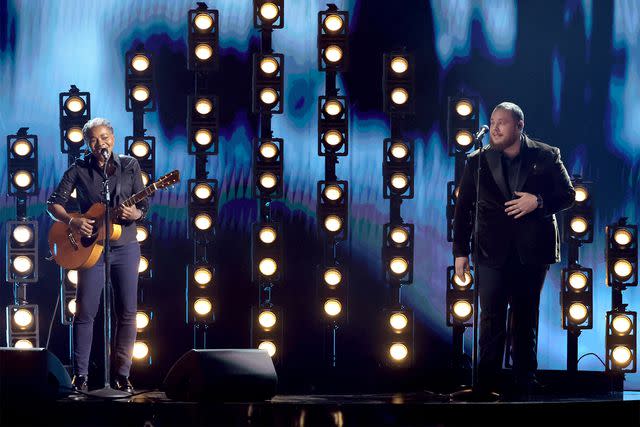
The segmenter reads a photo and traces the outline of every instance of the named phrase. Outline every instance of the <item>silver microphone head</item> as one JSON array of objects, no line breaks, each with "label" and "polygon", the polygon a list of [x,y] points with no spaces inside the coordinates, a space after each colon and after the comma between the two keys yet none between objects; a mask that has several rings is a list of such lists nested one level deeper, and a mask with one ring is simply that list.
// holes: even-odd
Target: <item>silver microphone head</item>
[{"label": "silver microphone head", "polygon": [[103,147],[100,151],[100,153],[103,158],[103,159],[107,160],[109,156],[109,152],[108,149],[104,148]]}]

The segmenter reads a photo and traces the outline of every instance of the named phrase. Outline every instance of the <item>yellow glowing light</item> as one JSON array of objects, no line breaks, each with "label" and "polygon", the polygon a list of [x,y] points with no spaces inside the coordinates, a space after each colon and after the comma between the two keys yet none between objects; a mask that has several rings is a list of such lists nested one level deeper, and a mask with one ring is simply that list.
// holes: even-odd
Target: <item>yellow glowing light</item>
[{"label": "yellow glowing light", "polygon": [[34,320],[33,313],[29,310],[23,308],[16,310],[13,316],[13,320],[16,325],[23,329],[25,329],[31,326]]},{"label": "yellow glowing light", "polygon": [[408,349],[406,345],[401,343],[395,343],[390,346],[389,350],[389,354],[392,359],[396,361],[401,361],[405,359],[408,355]]},{"label": "yellow glowing light", "polygon": [[135,100],[139,102],[145,102],[149,99],[150,95],[150,91],[149,88],[143,85],[136,85],[132,90],[132,95]]},{"label": "yellow glowing light", "polygon": [[570,286],[573,290],[577,291],[581,290],[586,287],[588,281],[587,277],[584,273],[580,272],[574,272],[569,275],[568,281]]},{"label": "yellow glowing light", "polygon": [[277,178],[275,174],[268,172],[267,172],[260,175],[259,182],[261,187],[267,190],[273,189],[276,186],[277,182]]},{"label": "yellow glowing light", "polygon": [[13,178],[13,182],[16,187],[22,189],[27,189],[32,185],[33,181],[33,176],[30,172],[23,170],[19,170],[14,174]]},{"label": "yellow glowing light", "polygon": [[408,100],[409,98],[409,94],[407,90],[403,88],[396,88],[392,90],[391,95],[391,99],[393,103],[397,105],[401,105],[405,104]]},{"label": "yellow glowing light", "polygon": [[77,286],[78,282],[78,270],[68,270],[66,274],[67,279],[72,285]]},{"label": "yellow glowing light", "polygon": [[342,133],[338,131],[334,130],[330,130],[325,133],[323,138],[326,144],[333,147],[337,146],[342,143],[343,137]]},{"label": "yellow glowing light", "polygon": [[146,157],[150,152],[150,148],[149,144],[145,141],[144,140],[140,140],[133,143],[130,148],[131,152],[135,157],[142,158]]},{"label": "yellow glowing light", "polygon": [[32,228],[25,225],[18,225],[12,232],[13,239],[18,243],[24,244],[32,240],[33,234]]},{"label": "yellow glowing light", "polygon": [[408,324],[408,319],[406,315],[402,313],[393,313],[389,318],[389,323],[392,328],[397,331],[400,331],[406,328]]},{"label": "yellow glowing light", "polygon": [[201,61],[206,61],[210,59],[213,55],[213,49],[209,44],[203,43],[197,44],[194,50],[195,56]]},{"label": "yellow glowing light", "polygon": [[208,199],[212,196],[213,192],[212,188],[209,184],[205,183],[199,183],[194,187],[193,192],[196,198],[203,201]]},{"label": "yellow glowing light", "polygon": [[459,100],[456,104],[455,109],[457,114],[463,117],[466,117],[473,113],[473,105],[469,100],[463,99],[464,100]]},{"label": "yellow glowing light", "polygon": [[196,101],[195,108],[199,115],[208,115],[213,109],[213,104],[210,99],[205,98],[201,98]]},{"label": "yellow glowing light", "polygon": [[473,136],[469,131],[463,130],[459,130],[456,134],[455,139],[457,144],[461,147],[465,148],[471,145],[473,141]]},{"label": "yellow glowing light", "polygon": [[323,55],[326,61],[330,63],[335,63],[339,62],[342,58],[343,56],[343,52],[341,48],[339,46],[335,45],[330,45],[324,50],[324,54]]},{"label": "yellow glowing light", "polygon": [[575,201],[579,203],[584,202],[589,196],[588,190],[583,186],[577,185],[574,187],[575,191]]},{"label": "yellow glowing light", "polygon": [[464,300],[459,300],[461,301],[456,301],[453,305],[452,310],[455,317],[461,320],[465,320],[469,318],[473,311],[473,307],[469,302]]},{"label": "yellow glowing light", "polygon": [[206,31],[210,30],[213,26],[213,18],[210,14],[206,13],[198,13],[194,18],[193,22],[196,28],[201,31]]},{"label": "yellow glowing light", "polygon": [[21,340],[17,340],[14,345],[14,348],[21,349],[27,349],[34,348],[34,347],[33,343],[29,340],[25,339],[19,339]]},{"label": "yellow glowing light", "polygon": [[344,24],[343,20],[340,15],[335,14],[327,15],[323,22],[323,25],[326,31],[331,33],[335,33],[341,30]]},{"label": "yellow glowing light", "polygon": [[147,357],[149,353],[149,348],[147,344],[143,342],[139,341],[134,342],[133,353],[133,358],[138,360],[143,359]]},{"label": "yellow glowing light", "polygon": [[68,311],[73,315],[77,314],[76,313],[77,307],[76,299],[74,298],[68,301],[67,307]]},{"label": "yellow glowing light", "polygon": [[82,129],[78,127],[71,127],[73,128],[69,128],[66,132],[66,136],[67,140],[74,144],[78,144],[82,142],[83,142],[83,136]]},{"label": "yellow glowing light", "polygon": [[198,145],[202,146],[206,146],[210,144],[211,144],[213,136],[211,131],[207,129],[199,129],[195,134],[195,141]]},{"label": "yellow glowing light", "polygon": [[393,242],[398,245],[403,245],[407,243],[409,238],[409,233],[405,228],[401,227],[395,227],[391,230],[390,235],[390,237]]},{"label": "yellow glowing light", "polygon": [[19,139],[14,142],[12,146],[12,150],[16,156],[22,157],[26,157],[30,155],[32,151],[33,147],[29,141],[25,139]]},{"label": "yellow glowing light", "polygon": [[407,176],[403,173],[397,173],[392,174],[390,182],[392,187],[397,190],[401,190],[405,189],[408,185],[409,181]]},{"label": "yellow glowing light", "polygon": [[341,114],[343,110],[343,106],[342,103],[336,100],[329,100],[324,104],[323,109],[326,114],[333,117],[337,116]]},{"label": "yellow glowing light", "polygon": [[260,94],[260,98],[261,102],[267,105],[271,105],[275,103],[278,99],[278,94],[276,90],[272,88],[265,88],[261,90]]},{"label": "yellow glowing light", "polygon": [[270,357],[274,357],[276,353],[276,345],[271,341],[263,341],[258,345],[258,349],[267,351]]},{"label": "yellow glowing light", "polygon": [[21,255],[14,258],[13,263],[13,268],[15,272],[24,276],[28,275],[33,269],[33,261],[27,256]]},{"label": "yellow glowing light", "polygon": [[631,363],[632,359],[632,355],[631,351],[628,347],[624,346],[616,346],[612,351],[612,358],[616,365],[618,365],[621,369],[627,366]]},{"label": "yellow glowing light", "polygon": [[624,259],[620,259],[615,262],[613,267],[614,273],[619,279],[624,280],[630,278],[633,273],[633,266],[628,260]]},{"label": "yellow glowing light", "polygon": [[148,326],[150,322],[150,318],[148,314],[144,312],[140,311],[139,310],[136,314],[136,327],[138,330],[142,330]]},{"label": "yellow glowing light", "polygon": [[340,271],[334,268],[328,268],[324,273],[324,280],[327,285],[331,286],[335,286],[339,284],[341,282],[342,278]]},{"label": "yellow glowing light", "polygon": [[279,68],[279,64],[275,57],[267,56],[260,60],[259,66],[262,72],[267,75],[271,75],[275,73]]},{"label": "yellow glowing light", "polygon": [[583,217],[578,216],[571,219],[570,224],[570,226],[573,232],[577,234],[582,234],[586,232],[588,227],[588,223],[586,219]]},{"label": "yellow glowing light", "polygon": [[196,228],[202,231],[203,231],[207,230],[211,228],[213,223],[211,216],[205,213],[199,213],[194,219],[194,224]]},{"label": "yellow glowing light", "polygon": [[65,102],[65,107],[69,112],[73,113],[77,113],[83,110],[85,105],[85,103],[83,99],[79,97],[75,96],[70,96]]},{"label": "yellow glowing light", "polygon": [[139,72],[143,72],[147,70],[150,66],[150,62],[149,58],[145,55],[141,54],[138,54],[133,57],[131,61],[131,65],[135,70]]},{"label": "yellow glowing light", "polygon": [[617,335],[622,336],[627,335],[631,331],[632,327],[632,322],[630,318],[626,315],[621,314],[615,316],[612,321],[611,325],[613,330]]},{"label": "yellow glowing light", "polygon": [[390,268],[393,273],[397,275],[401,275],[405,274],[408,269],[408,261],[401,257],[395,257],[390,260],[389,265]]},{"label": "yellow glowing light", "polygon": [[260,145],[259,150],[260,154],[263,158],[268,159],[272,159],[277,156],[279,151],[277,145],[271,142],[264,142]]},{"label": "yellow glowing light", "polygon": [[147,258],[143,256],[141,256],[139,262],[138,272],[141,273],[146,272],[149,266],[149,262]]},{"label": "yellow glowing light", "polygon": [[141,171],[141,177],[143,185],[146,186],[149,184],[150,180],[149,174],[143,171]]},{"label": "yellow glowing light", "polygon": [[276,239],[277,235],[275,228],[274,228],[270,226],[265,226],[260,229],[259,234],[259,240],[265,244],[269,244],[273,243]]},{"label": "yellow glowing light", "polygon": [[409,149],[406,144],[397,142],[392,144],[390,148],[390,152],[392,157],[398,160],[404,159],[409,153]]},{"label": "yellow glowing light", "polygon": [[336,299],[330,299],[326,301],[324,305],[324,309],[325,313],[331,317],[334,317],[340,314],[342,310],[342,304]]},{"label": "yellow glowing light", "polygon": [[409,64],[408,60],[404,57],[400,56],[393,57],[390,63],[390,66],[393,72],[397,74],[403,74],[408,70]]},{"label": "yellow glowing light", "polygon": [[583,322],[587,319],[588,314],[588,310],[586,306],[580,303],[573,303],[569,308],[569,316],[574,322],[579,324]]},{"label": "yellow glowing light", "polygon": [[275,260],[271,258],[264,258],[259,262],[259,266],[258,267],[261,274],[268,277],[272,276],[276,273],[277,269],[277,264]]},{"label": "yellow glowing light", "polygon": [[204,267],[200,267],[195,270],[194,275],[194,279],[198,285],[202,286],[202,287],[207,285],[212,281],[213,275],[212,271],[209,269]]},{"label": "yellow glowing light", "polygon": [[203,316],[209,314],[212,310],[212,304],[208,299],[204,298],[199,298],[194,302],[193,307],[194,309],[197,314]]},{"label": "yellow glowing light", "polygon": [[325,198],[331,201],[335,201],[339,200],[342,196],[342,190],[340,186],[331,184],[326,186],[323,191],[323,196],[324,194]]},{"label": "yellow glowing light", "polygon": [[265,310],[260,313],[258,317],[258,321],[261,326],[265,329],[270,329],[275,326],[277,319],[275,313],[269,310]]},{"label": "yellow glowing light", "polygon": [[324,224],[326,229],[330,232],[338,232],[342,227],[343,220],[342,222],[342,220],[339,216],[331,214],[333,215],[328,215],[325,219]]},{"label": "yellow glowing light", "polygon": [[260,7],[259,12],[260,18],[264,21],[271,21],[275,20],[278,16],[280,12],[278,6],[271,2],[266,2]]},{"label": "yellow glowing light", "polygon": [[619,229],[614,232],[613,238],[614,240],[618,245],[623,247],[628,245],[632,241],[633,237],[630,231],[626,229]]},{"label": "yellow glowing light", "polygon": [[463,278],[459,277],[457,274],[454,274],[453,279],[455,285],[461,288],[465,288],[469,286],[472,282],[472,277],[470,273],[468,272],[464,272],[463,276],[465,277]]}]

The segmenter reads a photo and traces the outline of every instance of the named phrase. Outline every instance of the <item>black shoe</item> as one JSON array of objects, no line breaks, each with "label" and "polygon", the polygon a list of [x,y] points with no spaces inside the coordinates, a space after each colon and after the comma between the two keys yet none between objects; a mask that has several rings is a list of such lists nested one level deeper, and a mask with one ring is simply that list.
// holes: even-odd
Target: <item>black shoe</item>
[{"label": "black shoe", "polygon": [[75,392],[88,392],[88,375],[74,375],[74,376],[72,380],[72,386]]},{"label": "black shoe", "polygon": [[114,382],[114,389],[121,391],[122,391],[133,394],[134,390],[132,385],[128,377],[121,375],[117,375]]}]

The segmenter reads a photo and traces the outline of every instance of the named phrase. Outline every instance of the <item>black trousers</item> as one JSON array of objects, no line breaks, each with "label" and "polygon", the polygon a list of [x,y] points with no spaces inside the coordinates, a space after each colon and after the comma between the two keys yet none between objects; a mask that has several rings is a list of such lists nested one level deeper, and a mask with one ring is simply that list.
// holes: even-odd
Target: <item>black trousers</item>
[{"label": "black trousers", "polygon": [[549,266],[545,264],[527,265],[520,262],[517,252],[514,247],[505,264],[500,268],[478,265],[479,283],[480,312],[479,365],[479,384],[492,387],[497,386],[497,377],[502,367],[505,347],[507,318],[507,309],[509,304],[512,312],[512,353],[514,378],[516,382],[525,383],[534,379],[537,366],[537,329],[540,295]]},{"label": "black trousers", "polygon": [[[132,359],[133,348],[137,332],[136,325],[138,270],[140,255],[140,246],[136,241],[122,246],[111,247],[110,258],[112,287],[114,296],[113,300],[117,325],[117,330],[115,336],[115,361],[114,372],[119,375],[129,376]],[[76,300],[76,312],[73,323],[74,343],[74,373],[78,375],[88,375],[89,359],[92,342],[94,320],[97,314],[104,285],[105,266],[102,257],[93,267],[83,270],[79,270]]]}]

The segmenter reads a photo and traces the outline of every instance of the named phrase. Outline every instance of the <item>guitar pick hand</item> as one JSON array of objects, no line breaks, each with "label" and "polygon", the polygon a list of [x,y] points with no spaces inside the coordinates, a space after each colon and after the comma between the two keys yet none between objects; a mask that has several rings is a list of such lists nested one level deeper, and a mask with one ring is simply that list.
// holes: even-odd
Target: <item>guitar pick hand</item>
[{"label": "guitar pick hand", "polygon": [[132,221],[139,220],[142,216],[142,212],[134,206],[129,206],[121,205],[118,209],[118,217],[123,220]]},{"label": "guitar pick hand", "polygon": [[80,234],[83,236],[90,236],[93,232],[93,225],[95,222],[95,220],[81,217],[76,217],[78,218],[73,218],[69,224],[70,228],[75,232]]}]

